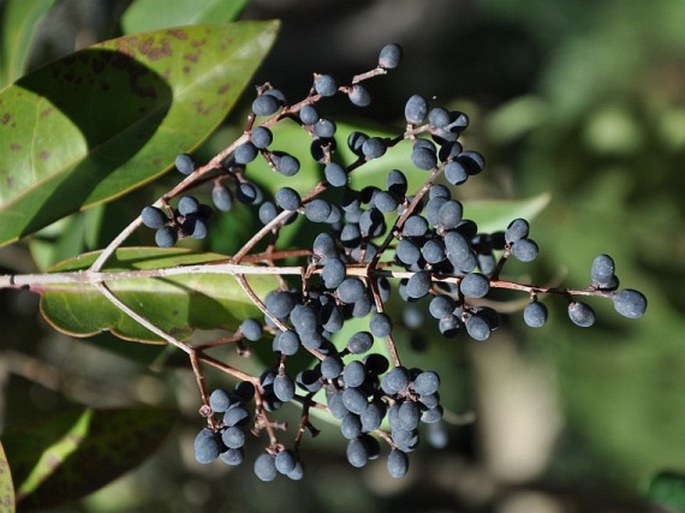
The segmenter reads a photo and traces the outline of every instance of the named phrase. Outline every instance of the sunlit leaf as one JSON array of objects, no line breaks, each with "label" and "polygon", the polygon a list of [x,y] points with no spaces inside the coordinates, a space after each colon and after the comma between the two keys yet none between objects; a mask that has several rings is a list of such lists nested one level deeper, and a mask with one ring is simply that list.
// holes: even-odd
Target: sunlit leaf
[{"label": "sunlit leaf", "polygon": [[167,411],[154,409],[125,409],[101,410],[90,409],[62,414],[29,424],[13,426],[7,430],[3,438],[17,486],[17,500],[24,508],[48,507],[81,497],[103,486],[144,461],[160,444],[173,425]]},{"label": "sunlit leaf", "polygon": [[124,32],[128,34],[184,25],[192,25],[206,23],[224,23],[236,20],[248,2],[248,0],[204,0],[200,2],[189,2],[185,0],[135,0],[122,16],[122,24]]},{"label": "sunlit leaf", "polygon": [[7,0],[0,5],[1,42],[0,47],[0,88],[14,81],[24,73],[33,41],[36,35],[36,28],[39,22],[54,4],[54,0]]},{"label": "sunlit leaf", "polygon": [[207,137],[231,108],[272,44],[278,26],[277,22],[244,22],[224,25],[186,27],[124,37],[105,42],[54,62],[26,76],[0,93],[0,245],[33,232],[70,213],[117,197],[159,176],[171,167],[176,154],[191,149]]},{"label": "sunlit leaf", "polygon": [[15,499],[14,488],[10,466],[9,466],[2,443],[0,443],[0,513],[15,513]]},{"label": "sunlit leaf", "polygon": [[[162,278],[135,278],[111,281],[108,286],[116,296],[131,308],[161,329],[180,339],[187,339],[197,329],[221,329],[234,330],[245,317],[262,315],[234,278],[225,274],[196,273]],[[40,304],[41,311],[48,322],[60,331],[75,336],[90,336],[103,331],[109,331],[121,338],[143,342],[160,343],[160,339],[121,311],[91,285],[60,284],[44,287]],[[226,260],[226,256],[215,254],[201,254],[182,249],[140,248],[125,248],[117,251],[103,271],[158,269]],[[248,283],[261,298],[279,285],[276,278],[270,275],[248,276]],[[56,271],[74,271],[87,268],[100,253],[91,253],[66,261],[51,270]]]},{"label": "sunlit leaf", "polygon": [[484,233],[488,233],[500,230],[504,230],[513,219],[518,218],[524,218],[530,221],[541,212],[549,203],[552,196],[548,193],[541,193],[539,195],[524,199],[504,200],[472,200],[465,203],[464,210],[464,216],[477,222],[480,231]]}]

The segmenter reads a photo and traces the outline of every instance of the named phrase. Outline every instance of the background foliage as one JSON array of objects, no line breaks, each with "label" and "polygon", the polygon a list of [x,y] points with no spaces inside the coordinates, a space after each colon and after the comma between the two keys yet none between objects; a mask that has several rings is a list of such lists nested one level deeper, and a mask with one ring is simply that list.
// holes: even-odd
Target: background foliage
[{"label": "background foliage", "polygon": [[[426,447],[412,455],[412,473],[402,481],[389,481],[383,468],[352,470],[341,455],[342,444],[333,427],[304,445],[309,477],[302,482],[258,483],[247,468],[200,467],[192,462],[191,440],[200,423],[196,390],[185,360],[164,347],[122,343],[106,335],[76,340],[56,333],[39,318],[35,296],[0,290],[0,382],[4,388],[0,414],[5,452],[12,465],[11,433],[19,426],[82,408],[165,407],[162,427],[151,422],[147,432],[161,439],[171,430],[160,451],[139,468],[87,498],[51,511],[338,511],[435,510],[551,513],[566,511],[644,511],[649,481],[664,470],[685,472],[685,322],[683,166],[685,162],[685,4],[677,0],[628,1],[545,1],[463,0],[303,1],[274,2],[263,0],[245,6],[242,19],[282,19],[280,36],[253,83],[269,80],[293,98],[307,93],[313,71],[329,71],[345,77],[372,64],[383,43],[397,40],[405,49],[404,64],[394,76],[372,83],[375,101],[362,124],[377,126],[400,123],[403,102],[414,91],[466,111],[472,117],[468,143],[486,154],[489,171],[464,188],[465,201],[525,198],[551,193],[550,205],[532,222],[532,231],[542,250],[535,280],[585,285],[592,257],[604,251],[615,257],[621,281],[643,291],[651,301],[648,314],[637,324],[617,317],[608,305],[596,302],[599,325],[585,332],[566,321],[561,302],[545,329],[527,330],[516,313],[488,344],[441,340],[428,321],[419,335],[406,330],[399,344],[408,354],[410,345],[426,345],[426,351],[407,357],[423,368],[435,368],[447,377],[442,402],[458,412],[473,407],[477,422],[452,429],[449,447],[439,452]],[[180,23],[227,22],[240,12],[245,2],[207,2],[206,12],[183,10],[194,2],[168,2],[173,8],[155,10],[153,1],[89,2],[3,2],[2,75],[5,85],[18,78],[24,61],[31,69],[84,46],[132,31],[151,30]],[[75,214],[14,245],[0,249],[0,272],[28,272],[102,246],[138,212],[176,179],[165,178],[113,202]],[[219,252],[234,251],[257,224],[245,208],[222,218],[206,249]],[[198,151],[199,160],[207,159],[239,133],[252,92],[248,92],[219,130]],[[29,4],[36,9],[18,26],[12,6]],[[666,474],[666,486],[652,486],[668,503],[673,474]],[[135,9],[148,24],[152,8],[159,26],[137,24]],[[25,42],[37,34],[30,52]],[[329,106],[343,114],[344,104]]]}]

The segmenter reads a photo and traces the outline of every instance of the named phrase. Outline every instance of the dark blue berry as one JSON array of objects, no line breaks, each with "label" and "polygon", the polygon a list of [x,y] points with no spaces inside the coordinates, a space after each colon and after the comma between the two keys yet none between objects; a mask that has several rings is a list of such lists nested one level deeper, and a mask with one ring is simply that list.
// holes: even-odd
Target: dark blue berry
[{"label": "dark blue berry", "polygon": [[354,303],[363,297],[366,292],[365,284],[358,277],[351,277],[345,279],[337,288],[337,294],[341,301],[348,304]]},{"label": "dark blue berry", "polygon": [[365,466],[369,458],[369,451],[365,444],[358,438],[349,441],[346,451],[347,460],[353,467],[360,468]]},{"label": "dark blue berry", "polygon": [[431,109],[428,115],[428,119],[431,126],[437,128],[442,128],[448,125],[451,120],[449,111],[445,109],[440,107],[436,107]]},{"label": "dark blue berry", "polygon": [[236,197],[241,203],[250,204],[254,204],[258,203],[262,195],[258,187],[254,184],[250,182],[241,182],[238,187],[236,191]]},{"label": "dark blue berry", "polygon": [[407,475],[409,463],[407,454],[397,449],[392,449],[387,460],[387,467],[389,475],[394,478],[401,478]]},{"label": "dark blue berry", "polygon": [[319,114],[317,110],[314,106],[310,105],[305,105],[300,109],[299,114],[300,119],[304,125],[312,125],[316,123],[319,119]]},{"label": "dark blue berry", "polygon": [[530,327],[537,328],[541,327],[545,324],[548,315],[548,311],[545,305],[536,300],[528,304],[523,311],[523,317],[525,324]]},{"label": "dark blue berry", "polygon": [[443,172],[447,181],[454,185],[459,185],[467,181],[469,175],[468,174],[464,166],[460,163],[456,161],[452,161],[445,164]]},{"label": "dark blue berry", "polygon": [[273,390],[274,394],[279,400],[283,402],[287,402],[293,399],[295,392],[294,384],[292,380],[287,375],[283,374],[278,374],[274,379],[273,386]]},{"label": "dark blue berry", "polygon": [[242,448],[232,449],[230,448],[220,454],[219,459],[225,464],[231,466],[237,466],[241,465],[244,461],[244,451]]},{"label": "dark blue berry", "polygon": [[306,218],[310,221],[318,223],[325,222],[332,210],[332,206],[328,201],[318,198],[314,198],[305,205],[304,212]]},{"label": "dark blue berry", "polygon": [[444,245],[440,240],[436,238],[437,239],[430,239],[425,242],[421,249],[422,256],[427,263],[436,264],[441,262],[446,259],[445,254]]},{"label": "dark blue berry", "polygon": [[426,219],[419,215],[415,214],[408,217],[405,222],[402,228],[402,233],[407,236],[412,237],[423,237],[427,232],[429,227]]},{"label": "dark blue berry", "polygon": [[428,105],[426,99],[419,95],[412,95],[405,104],[405,118],[408,124],[421,124],[425,118],[428,112]]},{"label": "dark blue berry", "polygon": [[389,43],[382,48],[379,54],[378,64],[380,68],[388,69],[392,69],[396,68],[399,64],[401,60],[402,56],[402,48],[398,44],[394,43]]},{"label": "dark blue berry", "polygon": [[485,160],[483,156],[478,152],[469,150],[461,153],[457,158],[458,161],[464,165],[470,175],[474,175],[479,173],[484,170],[485,164]]},{"label": "dark blue berry", "polygon": [[647,304],[647,300],[643,294],[633,289],[624,289],[617,293],[613,298],[613,303],[616,310],[620,315],[632,319],[640,318],[646,312]]},{"label": "dark blue berry", "polygon": [[285,176],[293,176],[298,172],[300,168],[300,164],[299,160],[295,157],[291,155],[287,154],[272,154],[272,158],[275,166],[276,171],[280,173]]},{"label": "dark blue berry", "polygon": [[317,75],[314,80],[314,86],[316,93],[320,95],[326,97],[334,96],[337,92],[338,87],[337,82],[333,76],[325,74],[321,75]]},{"label": "dark blue berry", "polygon": [[483,298],[488,292],[490,287],[489,285],[489,281],[484,275],[477,273],[470,273],[463,277],[459,285],[461,293],[467,298]]},{"label": "dark blue berry", "polygon": [[366,378],[366,368],[364,364],[357,360],[353,360],[346,365],[342,374],[344,383],[346,387],[360,387],[364,382]]},{"label": "dark blue berry", "polygon": [[313,130],[315,135],[322,138],[331,138],[335,133],[337,128],[335,122],[329,119],[321,118],[313,126]]},{"label": "dark blue berry", "polygon": [[325,357],[321,362],[321,372],[322,376],[326,379],[334,379],[340,376],[343,371],[344,365],[341,358],[336,354],[332,354]]},{"label": "dark blue berry", "polygon": [[511,244],[519,240],[527,237],[529,233],[529,223],[525,219],[519,218],[510,222],[507,228],[504,233],[504,238],[507,243]]},{"label": "dark blue berry", "polygon": [[392,329],[392,321],[390,317],[385,313],[381,312],[377,312],[372,315],[369,325],[371,333],[376,337],[382,338],[387,336],[391,333]]},{"label": "dark blue berry", "polygon": [[612,287],[617,281],[614,274],[615,272],[615,265],[613,260],[609,255],[603,254],[596,257],[593,261],[591,269],[591,277],[593,286],[604,289]]},{"label": "dark blue berry", "polygon": [[280,319],[285,318],[292,312],[296,305],[294,297],[289,292],[283,291],[271,291],[265,298],[264,302],[267,309],[272,315]]},{"label": "dark blue berry", "polygon": [[592,308],[586,304],[581,302],[571,301],[568,306],[568,315],[572,322],[578,326],[583,327],[591,327],[595,322],[595,314]]},{"label": "dark blue berry", "polygon": [[160,209],[156,207],[152,206],[147,206],[142,209],[141,214],[141,218],[142,222],[146,227],[154,229],[158,229],[165,225],[168,221],[166,214]]},{"label": "dark blue berry", "polygon": [[410,378],[407,369],[401,366],[399,366],[394,368],[384,375],[381,381],[381,386],[384,392],[390,395],[394,395],[399,392],[407,390],[410,382]]},{"label": "dark blue berry", "polygon": [[286,102],[286,98],[284,93],[279,89],[273,87],[269,87],[263,91],[263,94],[272,96],[278,100],[280,104],[284,104]]},{"label": "dark blue berry", "polygon": [[246,433],[242,426],[234,426],[222,430],[221,437],[222,441],[227,448],[232,449],[238,449],[244,446],[246,441],[247,437]]},{"label": "dark blue berry", "polygon": [[257,116],[269,116],[273,114],[280,108],[281,104],[275,96],[271,95],[263,94],[255,99],[252,104],[252,112]]},{"label": "dark blue berry", "polygon": [[248,318],[243,321],[240,326],[240,330],[245,338],[250,341],[256,341],[260,339],[263,333],[263,329],[261,323],[253,318]]},{"label": "dark blue berry", "polygon": [[175,165],[178,171],[185,175],[191,174],[197,167],[196,163],[191,155],[184,153],[177,155],[175,161]]},{"label": "dark blue berry", "polygon": [[472,338],[479,341],[483,341],[489,338],[492,331],[490,325],[485,317],[477,314],[472,314],[466,321],[465,326],[468,333]]},{"label": "dark blue berry", "polygon": [[274,339],[277,350],[287,356],[291,356],[297,353],[300,345],[300,341],[298,335],[294,331],[288,330],[283,332],[279,332]]},{"label": "dark blue berry", "polygon": [[252,131],[250,137],[253,145],[258,149],[265,149],[272,143],[273,139],[273,135],[270,129],[266,127],[262,126],[256,126]]},{"label": "dark blue berry", "polygon": [[346,276],[346,266],[338,257],[328,257],[324,260],[321,274],[325,287],[329,289],[335,289],[343,282]]},{"label": "dark blue berry", "polygon": [[419,260],[421,256],[421,252],[417,245],[412,241],[408,239],[403,239],[397,244],[396,251],[396,256],[398,260],[407,265],[411,265],[415,263]]},{"label": "dark blue berry", "polygon": [[419,271],[412,275],[407,283],[407,293],[410,298],[414,299],[418,299],[427,295],[430,290],[432,284],[430,272],[424,271]]},{"label": "dark blue berry", "polygon": [[297,463],[297,460],[295,454],[292,450],[286,449],[277,454],[274,461],[275,467],[278,472],[282,474],[287,475],[294,470]]},{"label": "dark blue berry", "polygon": [[262,481],[268,482],[274,480],[278,474],[275,463],[275,458],[271,455],[267,453],[261,453],[256,459],[254,465],[254,474]]},{"label": "dark blue berry", "polygon": [[176,229],[169,226],[163,226],[156,231],[155,236],[155,241],[158,246],[164,248],[172,247],[177,241],[178,237]]},{"label": "dark blue berry", "polygon": [[448,296],[444,295],[437,295],[430,300],[429,307],[429,312],[431,316],[437,319],[441,319],[450,315],[451,315],[455,307],[454,301]]},{"label": "dark blue berry", "polygon": [[238,146],[233,154],[236,164],[247,164],[253,161],[256,157],[258,153],[257,147],[253,143],[248,141]]},{"label": "dark blue berry", "polygon": [[301,197],[297,191],[289,187],[282,187],[276,191],[274,199],[279,206],[285,210],[290,211],[294,211],[298,209],[301,205]]},{"label": "dark blue berry", "polygon": [[362,144],[361,151],[364,156],[365,157],[370,160],[379,158],[385,154],[386,150],[386,145],[383,139],[376,137],[371,137]]},{"label": "dark blue berry", "polygon": [[195,198],[191,196],[182,196],[179,200],[177,207],[180,214],[186,216],[191,214],[195,214],[199,211],[200,205],[199,201]]},{"label": "dark blue berry", "polygon": [[217,435],[209,429],[205,428],[197,435],[194,441],[194,453],[196,461],[201,464],[209,464],[218,458],[221,450],[221,443]]},{"label": "dark blue berry", "polygon": [[353,105],[361,107],[365,107],[371,104],[371,96],[369,92],[363,85],[359,84],[354,84],[350,89],[348,93],[348,97]]},{"label": "dark blue berry", "polygon": [[369,137],[365,134],[356,131],[350,133],[347,140],[347,144],[351,151],[357,155],[363,155],[362,150],[363,144],[367,141]]},{"label": "dark blue berry", "polygon": [[215,207],[222,212],[226,212],[231,210],[233,205],[233,197],[231,191],[223,185],[217,183],[212,190],[212,201]]},{"label": "dark blue berry", "polygon": [[209,400],[209,404],[211,408],[214,412],[222,413],[228,410],[232,403],[231,398],[229,394],[226,390],[222,389],[215,389],[210,395]]},{"label": "dark blue berry", "polygon": [[430,170],[434,168],[437,164],[437,157],[435,152],[423,147],[415,147],[411,153],[410,157],[414,165],[418,168],[424,170]]},{"label": "dark blue berry", "polygon": [[524,238],[518,240],[512,244],[511,253],[516,259],[522,262],[531,262],[535,260],[538,254],[538,245],[531,239]]},{"label": "dark blue berry", "polygon": [[339,164],[335,162],[331,162],[325,165],[324,171],[324,175],[326,180],[331,186],[336,187],[341,187],[347,184],[348,179],[346,171],[344,167]]},{"label": "dark blue berry", "polygon": [[438,374],[432,371],[423,371],[414,380],[414,390],[422,396],[433,394],[438,390],[440,382]]},{"label": "dark blue berry", "polygon": [[370,332],[362,331],[354,334],[350,337],[347,343],[346,347],[350,353],[355,354],[362,354],[368,351],[372,347],[373,343],[373,338]]}]

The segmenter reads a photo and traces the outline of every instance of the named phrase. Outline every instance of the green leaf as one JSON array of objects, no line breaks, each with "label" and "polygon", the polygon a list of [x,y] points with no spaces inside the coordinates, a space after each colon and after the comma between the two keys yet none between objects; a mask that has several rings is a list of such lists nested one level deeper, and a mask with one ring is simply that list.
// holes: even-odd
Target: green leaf
[{"label": "green leaf", "polygon": [[474,220],[478,224],[479,230],[484,233],[489,233],[500,230],[504,230],[513,219],[518,218],[525,218],[529,221],[543,211],[549,203],[551,199],[551,194],[545,192],[536,196],[519,200],[472,200],[465,203],[464,212],[465,217]]},{"label": "green leaf", "polygon": [[678,512],[685,513],[685,475],[679,473],[668,471],[663,471],[656,475],[649,484],[647,495],[650,500],[660,505],[667,507],[671,510]]},{"label": "green leaf", "polygon": [[35,38],[37,25],[54,3],[54,0],[6,0],[0,7],[1,42],[0,47],[0,88],[18,79],[25,71],[32,44]]},{"label": "green leaf", "polygon": [[0,513],[15,513],[15,499],[14,488],[11,471],[2,443],[0,443]]},{"label": "green leaf", "polygon": [[17,486],[17,500],[25,508],[49,507],[84,496],[112,481],[125,472],[137,466],[155,451],[173,426],[167,411],[149,408],[130,408],[126,409],[98,410],[89,409],[66,413],[25,425],[14,426],[8,429],[3,438]]},{"label": "green leaf", "polygon": [[0,91],[0,245],[29,234],[72,212],[114,199],[156,178],[170,168],[176,155],[197,145],[213,131],[232,107],[274,40],[279,23],[270,21],[186,27],[124,37],[105,42],[52,63]]},{"label": "green leaf", "polygon": [[[108,286],[120,300],[161,329],[180,339],[188,339],[196,329],[224,329],[234,331],[244,318],[262,315],[231,275],[202,273],[160,278],[136,278],[111,281]],[[47,321],[56,329],[73,336],[90,336],[103,331],[110,331],[118,337],[139,342],[161,343],[162,340],[122,312],[91,285],[60,284],[55,286],[44,286],[40,303],[41,312]],[[227,259],[223,255],[207,253],[202,254],[183,249],[139,248],[125,248],[117,251],[103,271],[116,271],[156,269],[215,262]],[[279,285],[277,280],[273,275],[256,275],[246,278],[253,289],[261,298]],[[51,271],[75,271],[85,269],[93,262],[99,253],[90,253],[67,261],[55,267]]]},{"label": "green leaf", "polygon": [[236,20],[247,4],[249,0],[205,0],[199,3],[185,0],[135,0],[122,16],[123,31],[127,34],[185,25],[191,25],[207,23],[224,23]]}]

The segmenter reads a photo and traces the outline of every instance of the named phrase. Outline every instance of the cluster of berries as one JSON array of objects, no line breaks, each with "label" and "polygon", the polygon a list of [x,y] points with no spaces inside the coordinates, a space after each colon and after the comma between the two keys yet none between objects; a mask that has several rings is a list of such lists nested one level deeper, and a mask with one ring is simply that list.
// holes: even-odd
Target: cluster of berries
[{"label": "cluster of berries", "polygon": [[[382,49],[376,68],[343,85],[328,74],[315,74],[309,95],[300,102],[289,106],[283,93],[269,84],[258,88],[245,134],[219,168],[198,168],[190,155],[182,154],[176,160],[176,168],[185,175],[198,174],[213,180],[212,201],[219,212],[232,210],[234,199],[254,207],[272,247],[283,226],[302,215],[312,232],[311,246],[284,253],[281,258],[301,259],[301,279],[294,283],[281,275],[279,288],[254,301],[265,317],[245,319],[236,335],[253,344],[271,343],[274,364],[251,382],[240,382],[231,393],[216,389],[209,397],[210,421],[195,439],[195,455],[201,464],[220,459],[231,466],[241,463],[248,424],[253,423],[253,432],[269,431],[269,445],[253,464],[256,476],[268,482],[280,474],[299,480],[303,471],[299,456],[301,428],[292,450],[277,442],[269,414],[292,400],[303,406],[302,425],[315,432],[308,419],[309,408],[325,409],[339,422],[342,435],[347,441],[347,461],[359,468],[380,455],[379,438],[391,445],[386,465],[391,476],[404,477],[409,465],[407,454],[418,447],[422,423],[431,428],[429,437],[444,445],[437,429],[443,418],[438,375],[434,371],[402,367],[393,336],[393,323],[387,304],[394,288],[405,303],[423,302],[444,336],[453,337],[464,331],[473,339],[484,342],[499,325],[499,313],[482,301],[495,288],[528,292],[531,300],[522,313],[526,325],[540,328],[547,320],[547,309],[538,296],[554,293],[568,298],[570,320],[581,327],[594,324],[594,311],[575,296],[611,297],[619,314],[637,319],[647,310],[644,296],[631,288],[619,291],[612,258],[602,254],[591,266],[592,285],[586,289],[555,289],[502,281],[499,274],[509,257],[528,264],[537,258],[539,247],[529,236],[530,224],[520,217],[498,232],[484,234],[473,220],[464,217],[464,205],[453,196],[454,189],[485,169],[485,158],[478,152],[463,148],[459,138],[470,122],[464,113],[431,106],[423,96],[412,95],[404,105],[405,131],[395,138],[378,137],[359,132],[351,132],[345,142],[357,159],[344,165],[337,156],[336,122],[320,114],[320,101],[344,93],[353,105],[365,108],[371,101],[370,91],[360,82],[396,67],[401,59],[401,47],[392,43]],[[286,151],[273,150],[274,136],[270,127],[286,118],[298,124],[311,138],[310,155],[321,167],[323,181],[309,192],[284,185],[270,198],[247,176],[251,163],[260,156],[284,181],[300,171],[300,160]],[[141,214],[144,225],[157,230],[156,243],[167,248],[183,237],[205,238],[211,209],[188,195],[180,197],[176,209],[167,204],[145,207]],[[400,143],[411,144],[410,166],[427,173],[422,187],[410,192],[406,173],[396,168],[387,171],[384,187],[353,188],[348,176],[369,161],[379,159]],[[368,329],[341,336],[342,329],[352,318],[368,318]],[[303,369],[300,358],[292,371],[290,363],[296,354],[308,356],[310,363]],[[237,254],[245,256],[257,244],[253,240]],[[261,255],[270,266],[276,265],[268,250]],[[252,397],[255,401],[253,416],[247,409]],[[388,358],[377,350],[385,344]],[[212,416],[223,413],[221,423]]]}]

